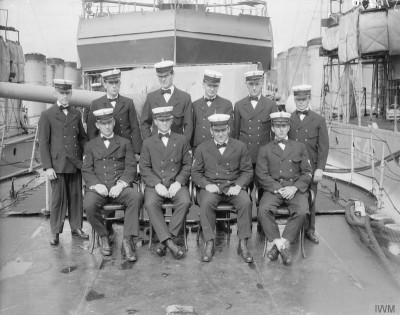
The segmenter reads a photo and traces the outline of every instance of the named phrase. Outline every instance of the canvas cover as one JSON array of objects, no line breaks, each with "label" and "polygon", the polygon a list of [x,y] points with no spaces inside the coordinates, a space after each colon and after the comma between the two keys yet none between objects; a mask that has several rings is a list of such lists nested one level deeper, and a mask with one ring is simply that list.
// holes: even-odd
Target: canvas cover
[{"label": "canvas cover", "polygon": [[390,9],[392,10],[388,10],[388,20],[387,18],[388,24],[388,30],[389,50],[389,54],[392,55],[400,55],[400,10]]},{"label": "canvas cover", "polygon": [[369,54],[379,52],[387,51],[389,48],[389,42],[387,22],[387,14],[386,10],[384,11],[365,11],[360,13],[359,20],[359,48],[361,54]]},{"label": "canvas cover", "polygon": [[332,27],[326,28],[325,33],[325,34],[322,38],[322,46],[325,50],[330,51],[337,49],[339,45],[339,25],[337,25]]},{"label": "canvas cover", "polygon": [[0,37],[0,82],[8,82],[9,78],[10,70],[10,54],[8,46],[1,36]]},{"label": "canvas cover", "polygon": [[15,73],[15,77],[12,79],[12,83],[13,82],[19,83],[24,82],[24,64],[25,66],[24,56],[21,45],[17,42],[11,41],[7,41],[6,44],[8,46],[10,59],[10,64],[11,68],[10,71]]},{"label": "canvas cover", "polygon": [[358,49],[358,31],[357,27],[358,25],[359,9],[358,7],[345,14],[340,18],[339,31],[339,39],[338,54],[340,62],[347,62],[353,60],[359,56]]}]

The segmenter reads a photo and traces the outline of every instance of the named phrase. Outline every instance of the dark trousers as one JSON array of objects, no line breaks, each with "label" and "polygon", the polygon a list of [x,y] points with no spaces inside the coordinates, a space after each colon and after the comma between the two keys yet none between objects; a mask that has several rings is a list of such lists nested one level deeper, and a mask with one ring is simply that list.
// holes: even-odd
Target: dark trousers
[{"label": "dark trousers", "polygon": [[258,214],[258,219],[262,226],[267,239],[271,242],[275,239],[280,238],[280,234],[278,225],[275,219],[276,209],[282,204],[286,202],[290,215],[283,232],[281,236],[292,243],[297,237],[301,228],[305,223],[306,217],[309,212],[308,197],[308,192],[304,193],[297,191],[293,198],[290,200],[284,200],[279,193],[275,194],[268,191],[264,191],[263,196],[260,202]]},{"label": "dark trousers", "polygon": [[107,203],[111,203],[124,204],[126,208],[125,210],[123,236],[139,236],[139,213],[142,202],[141,194],[131,187],[126,187],[117,198],[104,197],[92,190],[86,192],[83,204],[84,208],[86,211],[87,218],[93,228],[100,237],[108,235],[108,231],[104,223],[100,208]]},{"label": "dark trousers", "polygon": [[315,232],[315,217],[316,215],[315,206],[318,188],[318,182],[313,182],[310,184],[310,188],[314,193],[314,201],[312,205],[310,205],[310,213],[308,222],[307,227],[307,232]]},{"label": "dark trousers", "polygon": [[158,194],[154,188],[150,187],[146,187],[145,192],[145,208],[147,211],[152,225],[160,241],[163,242],[172,236],[177,236],[181,229],[191,204],[189,194],[188,187],[182,186],[180,190],[171,199],[174,205],[174,210],[168,226],[167,225],[163,214],[162,205],[166,199]]},{"label": "dark trousers", "polygon": [[75,173],[57,173],[57,179],[51,180],[52,194],[50,220],[50,224],[52,233],[62,233],[65,219],[68,210],[68,217],[71,229],[81,229],[83,222],[82,193],[82,179],[80,169]]},{"label": "dark trousers", "polygon": [[243,190],[236,196],[229,196],[222,194],[211,193],[204,189],[201,189],[199,194],[200,216],[201,224],[205,241],[211,240],[215,238],[215,223],[216,219],[215,210],[220,202],[228,202],[233,206],[237,215],[238,235],[240,239],[250,238],[251,236],[252,204],[248,194]]}]

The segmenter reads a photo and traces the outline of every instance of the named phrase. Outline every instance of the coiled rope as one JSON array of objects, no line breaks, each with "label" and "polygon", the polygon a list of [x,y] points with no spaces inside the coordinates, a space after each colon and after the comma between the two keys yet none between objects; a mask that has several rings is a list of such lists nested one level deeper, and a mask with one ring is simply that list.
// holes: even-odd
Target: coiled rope
[{"label": "coiled rope", "polygon": [[[400,243],[400,232],[385,227],[385,224],[395,222],[389,218],[377,221],[371,221],[369,215],[361,216],[356,215],[355,210],[355,200],[349,200],[345,209],[345,216],[348,223],[358,231],[362,239],[378,256],[387,270],[389,271],[398,287],[400,288],[400,273],[392,265],[385,254],[392,255],[388,250],[382,249],[377,240],[375,234],[387,240]],[[365,212],[370,213],[376,211],[374,207],[367,208]]]}]

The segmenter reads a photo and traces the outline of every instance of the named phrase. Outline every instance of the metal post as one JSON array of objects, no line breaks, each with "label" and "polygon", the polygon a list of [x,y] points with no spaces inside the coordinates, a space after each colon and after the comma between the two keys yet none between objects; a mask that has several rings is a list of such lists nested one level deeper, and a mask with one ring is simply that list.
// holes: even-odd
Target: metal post
[{"label": "metal post", "polygon": [[360,70],[359,76],[360,92],[359,96],[358,109],[358,126],[361,126],[361,113],[362,99],[363,83],[363,71],[362,66],[361,57],[359,57],[359,72]]},{"label": "metal post", "polygon": [[396,95],[394,97],[394,131],[396,132],[398,131],[397,124],[397,116],[398,118],[397,113],[398,101],[397,97],[398,99],[397,92]]},{"label": "metal post", "polygon": [[350,183],[354,182],[353,181],[354,169],[354,130],[355,129],[351,128],[351,174]]},{"label": "metal post", "polygon": [[381,209],[383,204],[382,200],[383,192],[384,170],[385,172],[385,142],[383,142],[382,145],[382,153],[380,169],[380,177],[379,186],[378,205],[378,209]]},{"label": "metal post", "polygon": [[32,148],[32,151],[30,163],[29,172],[32,172],[33,170],[33,163],[36,150],[36,143],[38,135],[38,124],[36,124],[36,128],[35,135]]},{"label": "metal post", "polygon": [[372,85],[371,95],[371,99],[370,114],[370,121],[374,120],[373,119],[373,106],[375,99],[375,82],[376,78],[375,74],[377,70],[376,69],[376,65],[374,62],[373,67]]},{"label": "metal post", "polygon": [[1,131],[2,129],[2,134],[0,146],[0,160],[2,157],[3,152],[2,154],[3,149],[4,137],[6,125],[4,125],[0,127]]},{"label": "metal post", "polygon": [[372,193],[375,194],[375,166],[373,145],[372,132],[372,130],[370,130],[370,155],[371,163],[372,181]]},{"label": "metal post", "polygon": [[340,71],[340,62],[338,58],[338,97],[339,101],[338,103],[337,118],[337,122],[340,123],[340,113],[341,107],[340,109],[341,99],[341,88]]}]

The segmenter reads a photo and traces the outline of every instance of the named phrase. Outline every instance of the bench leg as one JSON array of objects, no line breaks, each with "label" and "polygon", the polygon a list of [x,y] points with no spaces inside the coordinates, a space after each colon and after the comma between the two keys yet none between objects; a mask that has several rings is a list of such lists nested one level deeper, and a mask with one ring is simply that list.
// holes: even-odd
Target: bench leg
[{"label": "bench leg", "polygon": [[149,220],[149,248],[147,249],[151,250],[152,244],[153,233],[153,229],[150,219]]},{"label": "bench leg", "polygon": [[93,227],[92,226],[91,237],[91,241],[89,247],[92,254],[95,246],[95,243],[97,239],[97,235]]},{"label": "bench leg", "polygon": [[266,254],[268,241],[266,235],[264,238],[264,246],[263,253],[263,257],[264,259]]},{"label": "bench leg", "polygon": [[305,230],[304,224],[300,231],[300,240],[299,238],[301,253],[302,251],[303,258],[306,258],[305,250],[304,246]]},{"label": "bench leg", "polygon": [[188,251],[187,235],[186,226],[186,217],[183,223],[184,235],[184,240],[185,250]]}]

